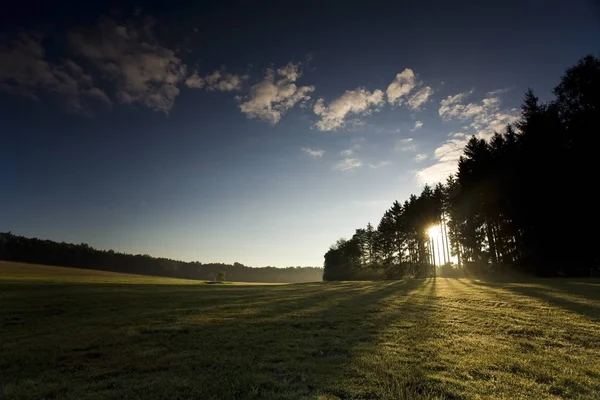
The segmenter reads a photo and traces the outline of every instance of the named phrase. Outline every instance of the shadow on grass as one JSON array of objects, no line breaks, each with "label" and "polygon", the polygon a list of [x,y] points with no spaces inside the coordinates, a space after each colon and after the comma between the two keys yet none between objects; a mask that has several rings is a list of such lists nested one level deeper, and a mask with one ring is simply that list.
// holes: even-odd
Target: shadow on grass
[{"label": "shadow on grass", "polygon": [[203,285],[203,289],[186,285],[105,285],[53,286],[28,285],[31,297],[23,298],[23,286],[13,292],[14,300],[0,314],[7,322],[12,317],[19,324],[6,326],[0,336],[7,349],[6,358],[0,361],[0,384],[7,397],[25,394],[38,398],[161,398],[247,399],[348,398],[458,398],[429,376],[423,365],[435,363],[435,353],[429,351],[427,343],[435,334],[432,314],[436,288],[435,280],[411,280],[407,281],[310,284],[287,286],[244,287]]},{"label": "shadow on grass", "polygon": [[[336,288],[335,284],[323,288],[323,293],[309,295],[302,299],[274,301],[271,305],[267,305],[257,314],[233,321],[220,321],[213,325],[197,325],[198,330],[226,332],[236,328],[245,333],[239,345],[225,344],[224,350],[240,352],[234,360],[229,356],[223,358],[220,370],[227,375],[225,381],[233,379],[224,365],[246,364],[253,377],[251,385],[243,384],[235,390],[244,398],[301,398],[318,395],[340,398],[387,398],[391,399],[438,398],[458,398],[438,387],[438,383],[429,379],[419,364],[433,361],[436,355],[426,351],[428,336],[432,334],[430,316],[432,309],[431,301],[435,299],[435,280],[411,280],[397,282],[359,283],[342,290]],[[206,394],[217,393],[224,379],[214,387],[209,383],[204,389]],[[404,335],[403,341],[415,347],[407,348],[398,342],[398,335]],[[388,357],[387,351],[398,353],[398,358]]]},{"label": "shadow on grass", "polygon": [[517,294],[537,299],[549,304],[594,320],[600,319],[600,290],[596,287],[592,285],[581,285],[579,281],[570,281],[559,278],[554,279],[541,279],[534,282],[529,281],[508,283],[487,282],[483,281],[472,281],[472,285],[488,288],[498,288],[511,291]]}]

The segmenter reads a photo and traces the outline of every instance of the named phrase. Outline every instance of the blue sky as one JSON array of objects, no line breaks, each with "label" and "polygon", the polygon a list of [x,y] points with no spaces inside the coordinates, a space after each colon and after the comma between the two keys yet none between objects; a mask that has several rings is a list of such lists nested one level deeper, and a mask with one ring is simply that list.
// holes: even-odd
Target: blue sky
[{"label": "blue sky", "polygon": [[118,7],[72,3],[33,10],[26,2],[17,2],[1,15],[0,56],[0,231],[77,243],[84,242],[99,248],[206,262],[238,262],[254,266],[322,265],[322,255],[334,241],[371,222],[376,225],[390,203],[419,192],[425,182],[434,183],[451,173],[465,141],[472,133],[484,138],[515,120],[525,90],[530,86],[546,101],[565,70],[587,53],[599,54],[600,18],[597,2],[578,0],[568,2],[534,0],[513,2],[404,2],[400,6],[376,1],[358,6],[339,1],[290,4],[242,2],[155,5],[122,2]]}]

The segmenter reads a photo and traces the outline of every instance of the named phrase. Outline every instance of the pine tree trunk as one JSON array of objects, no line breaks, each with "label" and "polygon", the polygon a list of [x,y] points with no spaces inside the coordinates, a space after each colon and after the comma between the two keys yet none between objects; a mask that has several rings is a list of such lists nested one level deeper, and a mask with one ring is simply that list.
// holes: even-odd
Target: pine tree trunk
[{"label": "pine tree trunk", "polygon": [[488,242],[489,246],[490,254],[492,258],[492,264],[495,269],[497,265],[497,258],[495,242],[493,235],[492,228],[491,224],[488,222],[485,223],[486,227],[486,231],[488,238]]},{"label": "pine tree trunk", "polygon": [[434,240],[435,239],[431,238],[431,244],[433,259],[433,263],[435,269],[436,264],[435,253],[435,249]]},{"label": "pine tree trunk", "polygon": [[[444,214],[442,212],[441,225],[441,229],[443,244],[445,246],[444,251],[444,261],[449,263],[451,259],[450,252],[449,243],[446,225],[445,218]],[[447,259],[446,257],[447,254]]]}]

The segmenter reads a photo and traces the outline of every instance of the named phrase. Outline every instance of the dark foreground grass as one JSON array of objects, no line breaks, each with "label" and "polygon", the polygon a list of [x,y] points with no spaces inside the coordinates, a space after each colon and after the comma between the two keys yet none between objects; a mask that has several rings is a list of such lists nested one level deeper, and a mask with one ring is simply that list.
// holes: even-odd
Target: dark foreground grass
[{"label": "dark foreground grass", "polygon": [[193,399],[391,399],[444,398],[519,399],[600,398],[600,280],[539,280],[517,283],[494,283],[462,279],[435,279],[366,283],[323,283],[271,286],[206,285],[143,283],[130,284],[91,283],[40,283],[30,279],[20,280],[0,270],[0,399]]}]

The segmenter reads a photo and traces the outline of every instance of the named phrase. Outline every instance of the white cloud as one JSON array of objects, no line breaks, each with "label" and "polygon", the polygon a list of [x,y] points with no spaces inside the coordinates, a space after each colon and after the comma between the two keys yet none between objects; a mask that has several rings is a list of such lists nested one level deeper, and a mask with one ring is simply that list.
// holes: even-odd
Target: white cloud
[{"label": "white cloud", "polygon": [[403,97],[407,96],[416,85],[416,80],[415,75],[412,69],[406,68],[405,70],[397,74],[394,80],[391,82],[386,91],[388,102],[391,104],[401,104],[403,100]]},{"label": "white cloud", "polygon": [[336,164],[335,163],[334,169],[342,171],[350,170],[362,166],[362,162],[357,159],[353,158],[346,158],[341,161]]},{"label": "white cloud", "polygon": [[426,86],[413,95],[408,101],[409,107],[414,110],[418,110],[424,103],[428,101],[429,97],[433,94],[433,90],[430,86]]},{"label": "white cloud", "polygon": [[451,139],[440,146],[434,151],[435,164],[429,167],[422,169],[417,172],[417,176],[422,183],[435,183],[444,181],[449,175],[456,172],[458,159],[463,153],[464,147],[468,141],[468,139],[466,135]]},{"label": "white cloud", "polygon": [[374,169],[375,169],[387,166],[390,163],[387,161],[379,161],[379,162],[372,164],[371,163],[367,165],[371,168]]},{"label": "white cloud", "polygon": [[488,140],[492,137],[495,132],[500,133],[504,131],[507,125],[516,123],[519,118],[518,110],[514,109],[502,111],[495,109],[490,112],[481,114],[476,116],[470,126],[475,132],[478,137]]},{"label": "white cloud", "polygon": [[299,64],[295,64],[290,62],[291,63],[289,63],[283,67],[279,68],[277,71],[278,74],[286,79],[291,82],[295,82],[301,75],[301,73],[299,69]]},{"label": "white cloud", "polygon": [[[250,95],[240,105],[241,111],[250,119],[256,118],[261,119],[272,124],[276,124],[280,120],[282,115],[297,104],[310,100],[309,94],[315,90],[315,86],[305,86],[299,87],[294,83],[301,75],[298,64],[290,63],[276,71],[268,69],[263,80],[251,87]],[[275,79],[277,75],[280,79]]]},{"label": "white cloud", "polygon": [[412,130],[413,131],[414,131],[421,128],[423,126],[423,122],[421,121],[415,121],[415,124]]},{"label": "white cloud", "polygon": [[498,89],[487,93],[487,96],[490,97],[498,96],[498,95],[506,93],[512,90],[514,88],[510,87],[508,88]]},{"label": "white cloud", "polygon": [[354,154],[354,150],[351,148],[347,149],[346,149],[340,152],[340,156],[341,155],[345,157],[349,157],[353,155]]},{"label": "white cloud", "polygon": [[501,100],[497,97],[487,97],[483,99],[478,103],[461,104],[461,101],[473,92],[458,94],[454,96],[449,96],[440,103],[439,115],[445,120],[449,120],[470,121],[467,126],[472,129],[477,136],[488,140],[495,132],[502,132],[507,124],[513,124],[518,118],[518,112],[516,109],[506,110],[501,110]]},{"label": "white cloud", "polygon": [[233,74],[226,73],[216,70],[211,74],[206,76],[204,80],[206,83],[206,89],[210,91],[214,91],[216,90],[220,91],[225,92],[237,91],[241,89],[243,81],[247,79],[247,76],[241,76]]},{"label": "white cloud", "polygon": [[312,109],[320,118],[315,125],[321,131],[333,131],[349,125],[355,127],[364,123],[356,118],[350,119],[351,116],[358,116],[367,115],[385,103],[385,96],[391,105],[406,103],[413,110],[417,110],[428,101],[434,90],[428,86],[423,87],[409,97],[412,91],[422,85],[417,79],[412,69],[407,68],[395,76],[393,80],[388,86],[385,93],[381,89],[376,89],[372,92],[362,88],[347,90],[344,94],[327,105],[323,98],[319,98]]},{"label": "white cloud", "polygon": [[428,155],[424,153],[420,153],[415,156],[414,159],[416,162],[420,162],[426,160],[428,157]]},{"label": "white cloud", "polygon": [[471,92],[460,93],[453,96],[449,96],[445,99],[441,100],[440,104],[441,106],[438,112],[442,118],[447,120],[457,116],[461,110],[461,108],[456,109],[456,106],[466,98],[471,95],[473,91],[469,91]]},{"label": "white cloud", "polygon": [[200,89],[205,86],[206,81],[205,83],[204,79],[199,76],[197,71],[194,71],[193,75],[188,76],[184,83],[187,87],[191,88]]},{"label": "white cloud", "polygon": [[99,101],[110,105],[112,103],[104,91],[94,86],[92,76],[85,73],[81,67],[69,59],[59,64],[55,64],[46,60],[46,54],[42,44],[42,36],[31,33],[23,33],[6,45],[0,45],[0,91],[18,95],[39,101],[39,94],[48,93],[57,96],[64,104],[69,112],[87,115],[91,115],[89,100]]},{"label": "white cloud", "polygon": [[310,157],[314,159],[319,158],[320,158],[324,155],[325,151],[323,150],[316,150],[308,148],[302,148],[301,150]]},{"label": "white cloud", "polygon": [[424,183],[433,183],[443,181],[451,174],[456,173],[458,160],[462,154],[470,136],[474,135],[481,139],[489,140],[495,132],[502,133],[507,124],[514,124],[519,118],[517,109],[502,110],[500,98],[491,95],[498,93],[491,92],[478,103],[461,104],[463,100],[473,92],[461,93],[454,96],[449,96],[441,102],[439,113],[444,120],[457,120],[467,122],[466,127],[473,133],[451,133],[451,139],[440,145],[434,152],[436,163],[417,172],[418,178]]},{"label": "white cloud", "polygon": [[322,118],[315,124],[318,129],[324,131],[329,131],[336,130],[342,127],[346,124],[346,118],[351,115],[368,115],[375,108],[383,103],[384,93],[380,90],[376,90],[371,92],[363,88],[346,91],[342,96],[334,100],[326,107],[322,98],[318,99],[312,110]]},{"label": "white cloud", "polygon": [[213,86],[217,84],[217,83],[221,77],[221,75],[220,71],[216,70],[211,74],[204,77],[205,81],[209,86]]},{"label": "white cloud", "polygon": [[406,138],[404,139],[399,139],[396,143],[396,150],[399,151],[415,151],[416,149],[416,145],[413,138]]},{"label": "white cloud", "polygon": [[159,44],[152,34],[152,29],[155,22],[152,18],[146,18],[141,26],[119,24],[110,18],[103,18],[97,26],[87,31],[70,32],[67,36],[70,50],[76,54],[87,59],[95,68],[116,85],[116,97],[118,102],[127,104],[140,103],[155,111],[168,112],[173,106],[175,99],[179,93],[177,85],[186,78],[186,67],[176,55],[174,51],[166,48]]}]

